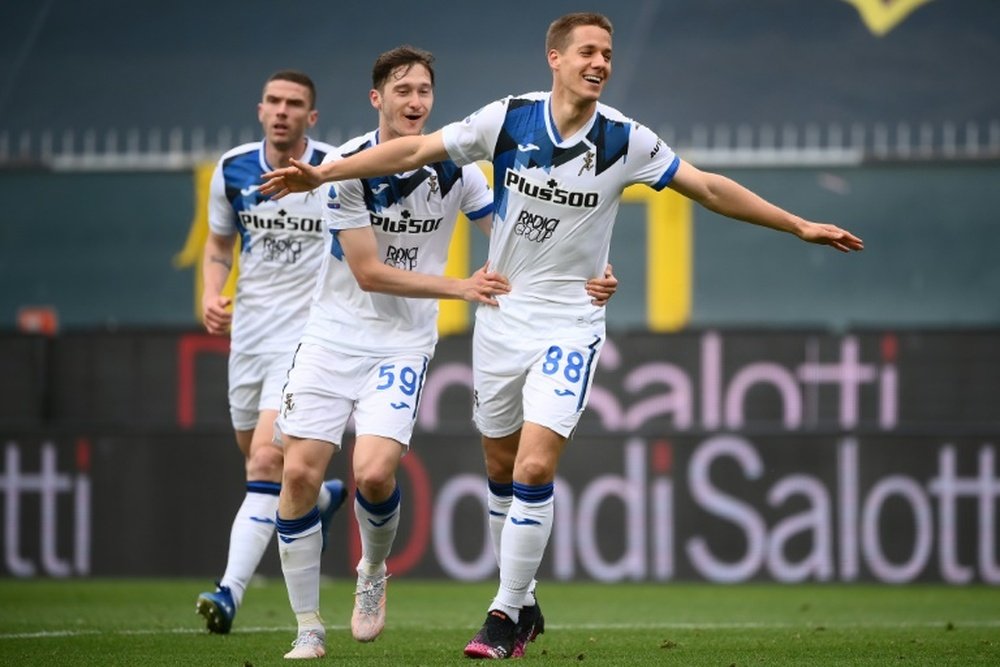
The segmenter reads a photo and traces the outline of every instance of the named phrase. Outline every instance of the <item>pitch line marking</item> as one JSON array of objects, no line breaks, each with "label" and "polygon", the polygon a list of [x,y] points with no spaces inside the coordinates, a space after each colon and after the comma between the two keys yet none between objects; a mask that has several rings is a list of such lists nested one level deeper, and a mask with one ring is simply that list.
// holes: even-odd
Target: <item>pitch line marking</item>
[{"label": "pitch line marking", "polygon": [[[886,629],[910,629],[943,628],[951,624],[958,628],[1000,628],[1000,619],[983,619],[985,620],[863,623],[832,623],[819,620],[807,623],[728,622],[718,623],[673,622],[629,624],[546,624],[553,630],[721,630],[746,629],[812,630],[819,627],[829,630],[847,630],[861,628]],[[153,628],[128,630],[59,630],[0,634],[0,640],[17,639],[38,639],[108,635],[185,635],[208,634],[204,628]],[[295,632],[295,626],[251,627],[234,629],[231,634],[243,634],[285,632]],[[442,631],[464,631],[476,628],[475,626],[436,627]],[[327,625],[329,631],[347,631],[348,625]],[[397,624],[396,627],[410,629],[427,627],[420,624]]]}]

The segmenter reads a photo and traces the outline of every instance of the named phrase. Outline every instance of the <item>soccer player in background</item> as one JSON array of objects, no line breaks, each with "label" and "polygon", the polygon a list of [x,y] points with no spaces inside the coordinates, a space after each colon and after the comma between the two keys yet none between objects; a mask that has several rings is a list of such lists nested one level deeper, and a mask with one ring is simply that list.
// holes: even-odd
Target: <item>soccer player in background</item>
[{"label": "soccer player in background", "polygon": [[[459,167],[445,157],[431,164],[380,178],[351,180],[327,189],[326,221],[330,237],[308,321],[291,370],[276,428],[286,452],[278,515],[279,550],[290,601],[299,630],[287,659],[310,659],[325,656],[325,628],[319,613],[320,519],[314,505],[322,474],[333,454],[341,448],[346,424],[353,414],[356,435],[352,459],[356,490],[354,506],[362,543],[351,628],[354,639],[364,642],[375,640],[385,626],[387,561],[399,524],[402,502],[396,476],[400,460],[408,449],[424,379],[437,341],[437,298],[454,298],[495,307],[496,297],[509,291],[505,277],[482,268],[466,280],[443,276],[451,236],[460,210],[488,234],[494,199],[481,170],[474,165]],[[378,129],[346,142],[339,150],[344,155],[362,154],[396,137],[420,135],[434,103],[433,55],[406,45],[380,54],[373,67],[370,102],[378,112]],[[592,300],[604,304],[616,288],[616,279],[606,276],[586,284]]]},{"label": "soccer player in background", "polygon": [[[612,228],[624,188],[639,182],[658,190],[667,186],[717,213],[794,235],[805,241],[847,252],[864,248],[861,239],[837,226],[805,220],[772,204],[724,176],[701,171],[680,158],[650,130],[598,101],[612,71],[612,24],[603,14],[573,13],[551,23],[546,38],[546,51],[553,82],[551,92],[522,94],[501,99],[435,133],[406,137],[319,167],[297,162],[271,173],[263,191],[277,195],[315,188],[320,182],[374,177],[448,159],[462,165],[482,158],[493,161],[496,201],[489,255],[490,267],[509,278],[511,292],[497,295],[498,307],[478,308],[473,340],[474,420],[482,434],[489,482],[488,499],[491,518],[505,516],[500,531],[500,585],[481,628],[464,649],[468,657],[505,658],[520,654],[544,625],[532,585],[552,529],[554,481],[559,460],[585,406],[605,334],[605,311],[582,296],[581,284],[607,262]],[[550,220],[543,234],[534,233],[535,220]]]},{"label": "soccer player in background", "polygon": [[[271,76],[264,86],[257,113],[265,138],[230,149],[220,159],[211,180],[208,218],[210,229],[203,256],[203,323],[210,334],[222,336],[232,331],[228,372],[230,413],[238,447],[245,458],[246,494],[232,524],[227,565],[215,591],[200,594],[195,607],[212,633],[228,634],[247,587],[274,532],[282,467],[282,450],[271,442],[283,384],[308,311],[309,301],[326,243],[322,221],[322,198],[317,192],[306,192],[276,202],[259,192],[262,174],[295,158],[316,165],[336,148],[305,136],[318,118],[313,80],[299,71],[280,71]],[[317,500],[325,534],[331,517],[347,496],[341,480],[331,480],[323,485]],[[230,312],[231,299],[221,293],[232,268],[233,249],[238,235],[241,243],[235,308]]]}]

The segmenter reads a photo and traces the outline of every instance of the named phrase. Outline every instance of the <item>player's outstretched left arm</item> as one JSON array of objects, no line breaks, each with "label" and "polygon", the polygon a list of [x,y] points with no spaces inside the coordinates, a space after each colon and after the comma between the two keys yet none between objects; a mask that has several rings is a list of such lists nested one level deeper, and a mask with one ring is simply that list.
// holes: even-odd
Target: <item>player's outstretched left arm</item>
[{"label": "player's outstretched left arm", "polygon": [[261,178],[266,179],[259,192],[276,200],[290,193],[310,191],[325,182],[392,175],[412,170],[427,164],[444,160],[448,158],[440,131],[430,134],[399,137],[383,143],[345,158],[325,162],[317,167],[292,159],[289,166],[264,173]]},{"label": "player's outstretched left arm", "polygon": [[273,199],[279,199],[291,193],[306,192],[313,190],[318,187],[324,182],[322,173],[319,167],[291,158],[290,166],[277,169],[263,174],[262,178],[267,179],[259,189],[260,194],[269,195]]},{"label": "player's outstretched left arm", "polygon": [[669,187],[700,204],[708,209],[725,216],[793,234],[807,242],[830,246],[842,252],[859,251],[864,247],[863,240],[851,233],[835,225],[810,221],[790,213],[771,203],[739,184],[721,175],[702,171],[682,161]]},{"label": "player's outstretched left arm", "polygon": [[802,240],[813,243],[830,246],[843,252],[863,250],[863,241],[849,232],[833,224],[812,222],[803,220],[805,224],[798,235]]},{"label": "player's outstretched left arm", "polygon": [[586,292],[592,299],[592,304],[596,306],[606,306],[608,302],[617,290],[618,284],[618,279],[613,273],[613,268],[611,264],[607,264],[603,277],[589,279],[585,286]]}]

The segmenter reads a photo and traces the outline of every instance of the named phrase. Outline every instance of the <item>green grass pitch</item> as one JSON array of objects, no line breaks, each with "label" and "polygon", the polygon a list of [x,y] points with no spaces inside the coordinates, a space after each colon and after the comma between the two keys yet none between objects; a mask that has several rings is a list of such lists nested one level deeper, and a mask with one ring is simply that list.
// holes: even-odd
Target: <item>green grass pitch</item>
[{"label": "green grass pitch", "polygon": [[[1000,589],[989,587],[822,585],[785,586],[768,584],[727,586],[696,584],[574,584],[543,582],[539,591],[548,629],[529,649],[523,664],[772,666],[781,665],[1000,665]],[[281,658],[296,633],[282,580],[256,582],[250,589],[229,636],[208,635],[194,609],[195,598],[208,582],[191,580],[22,580],[0,580],[0,665],[124,665],[229,665],[244,667],[289,664]],[[496,585],[390,579],[387,629],[375,643],[357,644],[348,630],[354,582],[342,580],[324,582],[321,609],[328,626],[326,658],[320,664],[367,665],[470,665],[461,650],[481,622]]]}]

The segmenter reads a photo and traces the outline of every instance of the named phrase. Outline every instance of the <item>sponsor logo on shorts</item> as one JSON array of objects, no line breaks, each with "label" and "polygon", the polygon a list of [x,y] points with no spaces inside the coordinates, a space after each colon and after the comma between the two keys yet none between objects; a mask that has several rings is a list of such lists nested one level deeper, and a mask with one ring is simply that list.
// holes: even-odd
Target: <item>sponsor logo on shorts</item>
[{"label": "sponsor logo on shorts", "polygon": [[541,243],[547,240],[552,236],[560,222],[558,218],[544,216],[535,214],[527,210],[522,210],[517,219],[514,229],[514,233],[525,238],[530,241]]},{"label": "sponsor logo on shorts", "polygon": [[295,408],[294,397],[293,393],[286,393],[283,398],[284,407],[284,411],[286,415],[292,411]]}]

